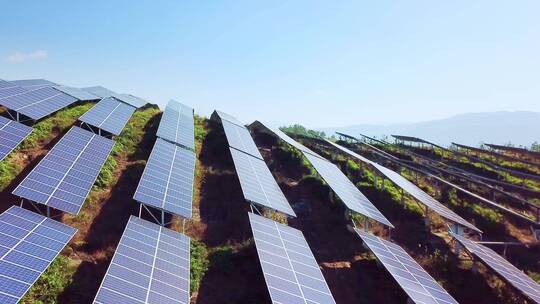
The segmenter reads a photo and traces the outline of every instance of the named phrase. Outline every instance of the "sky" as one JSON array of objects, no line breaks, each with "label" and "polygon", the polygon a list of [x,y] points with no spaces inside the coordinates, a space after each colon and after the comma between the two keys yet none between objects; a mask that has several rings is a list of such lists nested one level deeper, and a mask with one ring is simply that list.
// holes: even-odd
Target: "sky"
[{"label": "sky", "polygon": [[257,120],[282,124],[300,123],[312,128],[364,124],[415,122],[439,119],[462,113],[496,111],[540,111],[540,1],[301,1],[132,1],[0,1],[0,79],[44,78],[62,84],[80,87],[100,84],[117,92],[138,95],[163,107],[169,99],[175,99],[195,108],[196,113],[209,116],[215,108],[227,112],[247,123]]}]

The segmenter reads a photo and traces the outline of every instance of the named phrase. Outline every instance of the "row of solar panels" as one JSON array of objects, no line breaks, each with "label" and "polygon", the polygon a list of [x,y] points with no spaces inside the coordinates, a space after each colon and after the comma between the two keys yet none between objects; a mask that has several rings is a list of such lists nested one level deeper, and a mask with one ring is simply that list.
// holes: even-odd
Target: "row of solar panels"
[{"label": "row of solar panels", "polygon": [[[269,293],[273,303],[336,303],[318,265],[302,233],[295,229],[249,212],[250,222],[261,266]],[[217,111],[213,114],[214,119],[221,121],[225,132],[238,177],[246,200],[253,201],[264,206],[280,211],[284,207],[271,203],[282,196],[285,203],[290,207],[265,164],[248,130],[235,118],[228,114]],[[400,247],[392,243],[357,230],[358,234],[376,255],[380,259],[385,261],[385,265],[415,303],[458,303]],[[332,188],[337,188],[342,197],[350,199],[351,187],[343,191],[343,179],[334,177],[338,175],[331,168],[336,167],[304,146],[298,143],[280,131],[266,128],[304,153],[320,174],[329,180]],[[265,185],[274,184],[278,191],[267,191],[264,185],[259,185],[261,179],[257,174],[253,163],[262,163],[258,168],[268,172]],[[363,214],[367,213],[364,206]]]}]

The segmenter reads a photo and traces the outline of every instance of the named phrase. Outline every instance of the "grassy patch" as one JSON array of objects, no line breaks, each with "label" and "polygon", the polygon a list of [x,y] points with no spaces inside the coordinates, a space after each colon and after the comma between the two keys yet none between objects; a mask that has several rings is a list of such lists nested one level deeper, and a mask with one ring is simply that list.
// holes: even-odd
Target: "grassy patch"
[{"label": "grassy patch", "polygon": [[209,265],[209,256],[207,247],[201,242],[193,239],[191,242],[190,253],[191,257],[190,264],[190,289],[192,293],[198,290],[201,282],[204,275],[208,269]]}]

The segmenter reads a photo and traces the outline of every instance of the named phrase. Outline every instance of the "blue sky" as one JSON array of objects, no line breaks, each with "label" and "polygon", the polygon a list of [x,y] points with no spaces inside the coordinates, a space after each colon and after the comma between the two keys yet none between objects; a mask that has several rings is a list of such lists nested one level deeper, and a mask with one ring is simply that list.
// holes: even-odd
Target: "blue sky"
[{"label": "blue sky", "polygon": [[255,119],[283,123],[301,123],[311,127],[340,126],[365,123],[415,122],[442,118],[465,112],[520,110],[540,111],[540,1],[297,1],[3,1],[0,22],[0,79],[44,78],[72,86],[102,85],[119,92],[138,95],[161,105],[173,98],[193,106],[199,114],[207,115],[217,108],[234,115],[247,123]]}]

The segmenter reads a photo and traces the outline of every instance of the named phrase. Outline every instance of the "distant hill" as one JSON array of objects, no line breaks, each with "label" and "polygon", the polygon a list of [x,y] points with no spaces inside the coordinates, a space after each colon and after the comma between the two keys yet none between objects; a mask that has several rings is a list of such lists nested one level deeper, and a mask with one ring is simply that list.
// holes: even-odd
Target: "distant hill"
[{"label": "distant hill", "polygon": [[394,134],[416,136],[446,146],[453,142],[477,146],[482,142],[489,143],[523,145],[529,147],[535,141],[540,142],[540,113],[536,112],[517,111],[515,112],[493,112],[461,114],[445,119],[414,123],[406,123],[383,125],[374,125],[364,124],[341,127],[318,129],[330,135],[337,131],[356,136],[360,133],[377,137]]}]

